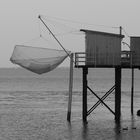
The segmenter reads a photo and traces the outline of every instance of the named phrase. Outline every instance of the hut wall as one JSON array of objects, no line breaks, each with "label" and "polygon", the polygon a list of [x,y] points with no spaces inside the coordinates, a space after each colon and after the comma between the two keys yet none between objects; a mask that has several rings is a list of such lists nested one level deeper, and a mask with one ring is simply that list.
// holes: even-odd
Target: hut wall
[{"label": "hut wall", "polygon": [[132,53],[132,65],[135,66],[140,66],[140,37],[131,37],[130,42],[131,49]]},{"label": "hut wall", "polygon": [[113,66],[120,65],[121,61],[121,38],[114,36],[102,34],[87,33],[86,36],[86,63],[87,65],[104,66]]}]

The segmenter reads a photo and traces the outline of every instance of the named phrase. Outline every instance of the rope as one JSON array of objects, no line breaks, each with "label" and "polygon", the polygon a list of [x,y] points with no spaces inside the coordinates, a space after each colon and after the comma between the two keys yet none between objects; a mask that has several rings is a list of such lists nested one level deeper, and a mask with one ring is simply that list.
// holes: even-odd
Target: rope
[{"label": "rope", "polygon": [[95,24],[84,22],[83,22],[72,20],[61,18],[49,16],[45,15],[47,16],[44,15],[40,15],[44,17],[49,17],[46,19],[51,18],[58,20],[68,22],[79,24],[83,24],[96,26],[100,26],[110,28],[120,28],[115,26],[111,26],[100,24]]},{"label": "rope", "polygon": [[42,21],[42,22],[47,29],[51,34],[60,46],[66,53],[70,58],[70,55],[60,42],[55,36],[53,33],[42,19],[40,15],[39,16],[38,18]]},{"label": "rope", "polygon": [[122,26],[122,29],[126,35],[126,36],[130,38],[130,36]]},{"label": "rope", "polygon": [[41,36],[39,34],[39,36],[29,40],[25,42],[22,43],[24,44],[29,43],[35,41],[35,40],[39,40]]},{"label": "rope", "polygon": [[56,23],[54,24],[58,24],[58,25],[67,29],[71,28],[71,30],[76,30],[76,28],[70,26],[63,23],[57,22],[59,21],[55,21],[51,19],[42,18],[47,20],[47,22],[51,22],[52,24]]},{"label": "rope", "polygon": [[[77,32],[80,33],[80,30],[76,28],[70,26],[63,23],[61,23],[55,20],[43,18],[46,22],[51,24],[52,25],[53,24],[54,25],[53,28],[54,26],[57,30],[59,27],[59,29],[63,29],[62,30],[60,30],[65,32],[59,33],[54,33],[54,35],[59,36],[71,34],[76,34]],[[58,28],[57,28],[55,27],[58,26]],[[63,30],[67,30],[65,31]]]},{"label": "rope", "polygon": [[42,36],[41,31],[40,21],[38,19],[38,28],[40,36],[41,37]]}]

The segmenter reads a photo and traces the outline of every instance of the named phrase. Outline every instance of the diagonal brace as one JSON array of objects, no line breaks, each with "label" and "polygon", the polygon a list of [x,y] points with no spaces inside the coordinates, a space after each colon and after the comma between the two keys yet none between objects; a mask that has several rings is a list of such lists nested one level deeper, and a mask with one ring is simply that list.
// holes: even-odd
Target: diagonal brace
[{"label": "diagonal brace", "polygon": [[[95,109],[100,105],[101,101],[99,99],[89,110],[87,113],[87,115],[88,115]],[[114,91],[115,87],[115,85],[108,91],[107,91],[105,95],[100,98],[102,101],[106,98]]]},{"label": "diagonal brace", "polygon": [[91,91],[93,90],[87,86],[88,89],[100,100],[101,104],[102,103],[108,108],[111,113],[115,115],[115,112],[113,111],[112,110],[109,106],[104,103],[102,99],[100,99],[101,98],[97,96],[95,92]]}]

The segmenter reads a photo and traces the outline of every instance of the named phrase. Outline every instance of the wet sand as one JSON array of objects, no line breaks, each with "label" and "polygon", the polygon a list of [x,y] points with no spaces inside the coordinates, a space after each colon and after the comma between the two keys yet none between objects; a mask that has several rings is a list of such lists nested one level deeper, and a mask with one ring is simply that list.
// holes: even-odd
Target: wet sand
[{"label": "wet sand", "polygon": [[[68,86],[67,79],[63,76],[57,72],[58,77],[53,74],[45,78],[44,76],[40,77],[28,75],[15,74],[11,74],[7,75],[7,71],[4,77],[1,73],[0,83],[0,140],[140,140],[140,117],[136,117],[136,111],[140,109],[140,95],[139,80],[138,78],[135,85],[134,104],[134,117],[131,117],[130,108],[131,102],[129,89],[130,89],[128,76],[124,79],[122,93],[122,111],[122,116],[120,124],[116,125],[113,114],[111,114],[109,110],[101,104],[88,116],[88,124],[84,125],[82,122],[82,103],[81,82],[76,73],[75,83],[75,87],[73,91],[72,113],[71,122],[72,123],[68,123],[66,119],[67,114],[68,92],[67,88]],[[109,89],[112,85],[115,79],[113,78],[108,79],[109,75],[103,72],[102,76],[99,71],[100,78],[94,77],[91,81],[90,85],[101,98]],[[114,110],[114,93],[111,93],[107,99],[105,99],[105,103]],[[92,94],[88,93],[88,109],[90,109],[97,100]],[[139,76],[139,72],[136,77],[137,78]],[[11,73],[11,70],[8,71]]]},{"label": "wet sand", "polygon": [[[55,107],[54,109],[50,108],[46,108],[46,105],[35,105],[31,103],[29,104],[17,104],[4,104],[0,108],[0,140],[133,140],[138,140],[140,137],[140,119],[137,117],[131,117],[131,114],[129,117],[122,119],[121,123],[116,125],[114,121],[114,117],[109,111],[105,109],[102,112],[100,108],[94,113],[88,117],[88,124],[83,124],[81,117],[81,110],[73,109],[71,124],[66,121],[66,108],[59,108]],[[56,106],[58,105],[56,102]]]}]

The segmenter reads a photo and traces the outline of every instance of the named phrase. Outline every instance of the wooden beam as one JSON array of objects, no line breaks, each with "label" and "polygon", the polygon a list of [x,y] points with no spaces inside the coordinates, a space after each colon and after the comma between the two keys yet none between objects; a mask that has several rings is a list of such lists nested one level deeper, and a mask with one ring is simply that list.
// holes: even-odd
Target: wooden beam
[{"label": "wooden beam", "polygon": [[133,102],[134,90],[134,68],[132,68],[132,79],[131,83],[132,81],[131,85],[132,83],[131,88],[131,115],[133,115]]},{"label": "wooden beam", "polygon": [[87,67],[83,67],[83,122],[86,123],[87,123],[87,80],[88,68]]},{"label": "wooden beam", "polygon": [[[88,111],[87,114],[88,115],[96,108],[98,107],[98,104],[99,106],[101,102],[102,104],[103,99],[104,100],[114,91],[115,87],[114,85],[110,90],[106,92],[106,94],[99,99]],[[113,114],[115,115],[114,111]],[[93,91],[92,92],[94,95]],[[100,101],[101,99],[102,101]],[[98,97],[97,96],[97,98],[98,98]]]},{"label": "wooden beam", "polygon": [[115,121],[118,121],[116,122],[120,121],[121,111],[121,68],[120,67],[116,67],[115,70]]},{"label": "wooden beam", "polygon": [[108,108],[111,113],[115,115],[115,114],[110,107],[105,104],[102,99],[97,96],[96,93],[95,93],[90,89],[92,88],[87,87],[98,99],[98,100]]}]

